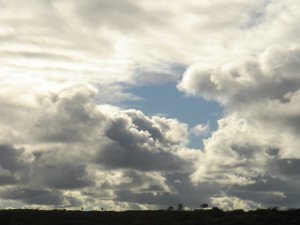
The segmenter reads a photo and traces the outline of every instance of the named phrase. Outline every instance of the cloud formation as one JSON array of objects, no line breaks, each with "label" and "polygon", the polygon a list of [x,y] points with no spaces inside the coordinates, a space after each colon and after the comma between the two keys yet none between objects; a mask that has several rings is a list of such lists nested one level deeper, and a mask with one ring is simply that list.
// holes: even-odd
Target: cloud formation
[{"label": "cloud formation", "polygon": [[[276,206],[299,207],[299,185],[299,115],[300,85],[299,74],[300,48],[298,43],[299,29],[298,25],[300,4],[293,0],[229,1],[177,1],[163,0],[158,2],[125,0],[112,1],[100,0],[82,1],[58,0],[30,0],[23,2],[12,0],[2,0],[0,20],[0,187],[0,207],[73,207],[119,209],[134,208],[139,209],[163,207],[181,202],[191,207],[197,207],[204,202],[228,209]],[[224,115],[218,122],[218,128],[204,142],[203,150],[188,148],[189,134],[202,135],[209,128],[199,125],[192,128],[176,119],[158,115],[150,115],[135,109],[126,108],[123,103],[129,99],[139,100],[139,96],[134,96],[128,88],[158,83],[178,81],[178,89],[188,95],[217,102],[224,107]],[[181,79],[178,67],[187,68]]]},{"label": "cloud formation", "polygon": [[[157,72],[163,75],[158,81],[179,79],[179,75],[170,71],[172,64],[188,65],[198,60],[212,61],[216,59],[216,50],[220,56],[218,61],[223,60],[223,53],[230,53],[232,45],[247,24],[253,20],[252,15],[256,10],[260,10],[264,3],[233,0],[227,3],[230,9],[224,12],[221,1],[215,0],[208,3],[191,0],[183,2],[177,1],[171,4],[168,0],[161,1],[155,4],[150,1],[137,2],[130,0],[119,0],[115,2],[110,2],[105,0],[79,1],[44,1],[28,0],[24,6],[17,1],[2,1],[1,26],[0,34],[1,66],[0,74],[1,78],[1,86],[9,84],[14,90],[19,89],[24,93],[30,83],[31,88],[49,90],[64,82],[74,81],[98,83],[102,88],[101,95],[106,97],[105,102],[126,99],[124,87],[134,85],[139,85],[155,81],[157,82]],[[137,68],[147,71],[152,71],[146,76],[135,72]],[[18,79],[17,84],[11,81]]]},{"label": "cloud formation", "polygon": [[[190,171],[193,167],[192,161],[198,156],[198,152],[185,147],[188,137],[188,126],[174,119],[169,119],[157,116],[148,117],[140,111],[132,109],[125,110],[111,105],[98,105],[94,97],[96,92],[91,86],[77,85],[42,95],[38,95],[29,107],[34,114],[25,112],[21,118],[18,112],[11,114],[7,121],[2,121],[2,127],[12,131],[9,122],[19,120],[14,125],[14,137],[9,133],[1,138],[8,140],[16,140],[16,145],[27,146],[22,148],[15,147],[11,144],[1,145],[0,150],[1,158],[0,162],[2,174],[1,179],[2,190],[0,194],[3,199],[18,201],[24,204],[63,207],[76,207],[80,204],[91,204],[90,200],[85,199],[95,194],[99,197],[98,201],[112,201],[127,202],[121,193],[129,191],[144,192],[149,194],[147,202],[139,202],[140,205],[151,203],[151,196],[160,193],[165,196],[177,190],[172,190],[164,174],[177,172]],[[30,132],[23,131],[28,128]],[[88,207],[96,207],[94,204]],[[108,193],[101,197],[106,192]]]},{"label": "cloud formation", "polygon": [[[280,48],[270,48],[257,57],[242,61],[238,61],[215,68],[205,68],[195,65],[186,71],[178,88],[191,94],[217,101],[225,107],[227,115],[218,122],[219,126],[217,131],[204,142],[205,149],[197,170],[192,176],[193,182],[212,181],[219,183],[223,186],[231,189],[229,195],[242,200],[251,201],[263,205],[284,205],[290,207],[298,206],[292,199],[296,193],[290,190],[291,187],[295,188],[300,186],[294,179],[299,175],[298,163],[299,157],[298,125],[299,109],[299,89],[300,85],[298,73],[299,61],[299,48],[284,49]],[[275,190],[268,185],[269,181],[273,183]],[[255,189],[260,185],[265,187],[262,189]],[[287,184],[282,186],[283,181]]]},{"label": "cloud formation", "polygon": [[[199,185],[203,182],[216,182],[220,184],[224,193],[215,196],[211,199],[213,203],[222,207],[233,208],[241,207],[246,208],[268,206],[298,207],[299,203],[293,200],[297,196],[299,184],[295,179],[299,174],[297,163],[299,158],[298,124],[299,106],[299,46],[294,37],[298,30],[295,25],[298,16],[294,13],[299,4],[288,5],[281,1],[269,1],[265,6],[263,11],[256,15],[258,21],[251,25],[251,34],[246,32],[245,39],[250,44],[244,46],[250,54],[226,62],[211,64],[201,62],[193,64],[184,74],[178,88],[187,94],[200,97],[219,102],[224,108],[226,113],[223,118],[218,121],[218,130],[209,138],[204,141],[204,153],[199,162],[199,166],[190,178]],[[282,6],[286,10],[279,10]]]}]

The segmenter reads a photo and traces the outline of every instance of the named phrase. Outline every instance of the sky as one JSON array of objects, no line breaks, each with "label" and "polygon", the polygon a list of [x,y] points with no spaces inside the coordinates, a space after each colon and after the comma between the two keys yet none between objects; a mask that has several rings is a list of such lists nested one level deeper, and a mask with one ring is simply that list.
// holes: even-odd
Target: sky
[{"label": "sky", "polygon": [[125,108],[134,108],[142,111],[146,114],[152,116],[158,115],[177,119],[181,122],[186,123],[190,129],[189,136],[189,142],[187,146],[197,148],[203,148],[202,141],[203,139],[198,136],[206,137],[213,131],[217,129],[217,119],[221,117],[223,111],[221,106],[216,102],[203,100],[205,99],[188,97],[177,90],[175,81],[156,85],[137,87],[130,89],[130,92],[141,99],[139,100],[123,102]]},{"label": "sky", "polygon": [[284,208],[300,207],[300,103],[300,51],[299,40],[300,2],[290,0],[233,0],[223,1],[185,0],[136,1],[130,0],[0,0],[0,208],[28,208],[49,209],[58,208],[94,210],[165,209],[171,205],[183,204],[187,209],[197,208],[204,203],[227,210],[265,208],[278,206]]}]

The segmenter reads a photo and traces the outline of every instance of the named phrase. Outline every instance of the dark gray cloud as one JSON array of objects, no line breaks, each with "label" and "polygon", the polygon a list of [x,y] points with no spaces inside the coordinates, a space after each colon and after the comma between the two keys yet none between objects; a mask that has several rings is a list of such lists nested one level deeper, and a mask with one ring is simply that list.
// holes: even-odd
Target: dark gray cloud
[{"label": "dark gray cloud", "polygon": [[176,154],[165,150],[160,147],[157,148],[153,147],[144,147],[140,144],[133,144],[129,146],[121,146],[117,143],[110,143],[103,146],[96,160],[99,163],[110,169],[115,168],[131,168],[141,170],[180,170],[187,162]]},{"label": "dark gray cloud", "polygon": [[[165,124],[160,124],[155,121],[150,119],[140,112],[132,110],[130,111],[125,111],[124,114],[114,118],[106,129],[105,134],[111,140],[106,144],[101,146],[97,160],[100,163],[110,168],[133,168],[143,170],[178,170],[183,168],[181,167],[188,163],[183,158],[178,155],[177,151],[179,147],[166,137],[162,135],[162,127],[163,125],[168,126],[167,120]],[[182,129],[179,123],[177,129]],[[168,127],[163,129],[172,129]],[[179,132],[170,130],[172,132]]]},{"label": "dark gray cloud", "polygon": [[47,165],[38,166],[34,168],[34,173],[35,173],[34,177],[41,182],[41,184],[47,187],[55,189],[76,189],[90,186],[94,185],[93,177],[90,177],[86,170],[85,166],[78,164],[73,165],[63,164],[62,165],[56,164],[49,165],[45,164]]},{"label": "dark gray cloud", "polygon": [[278,167],[276,168],[279,173],[285,176],[300,176],[300,159],[290,158],[291,159],[287,158],[288,159],[279,159],[276,163],[275,167]]},{"label": "dark gray cloud", "polygon": [[51,191],[45,190],[26,189],[22,189],[18,188],[19,189],[8,189],[0,192],[0,196],[4,199],[13,200],[19,200],[23,202],[28,204],[47,205],[62,205],[64,200],[62,196],[59,194]]},{"label": "dark gray cloud", "polygon": [[145,115],[140,112],[135,110],[130,110],[132,111],[127,111],[127,115],[131,117],[132,118],[132,122],[135,126],[136,124],[137,129],[141,131],[145,131],[149,132],[152,138],[156,140],[162,141],[163,140],[163,136],[160,129],[159,128],[150,118],[145,117]]},{"label": "dark gray cloud", "polygon": [[2,169],[7,170],[13,173],[19,171],[26,169],[27,165],[27,162],[26,157],[24,153],[24,149],[17,149],[10,145],[2,145],[4,144],[0,145],[0,165]]},{"label": "dark gray cloud", "polygon": [[23,148],[15,148],[14,146],[7,144],[5,144],[0,145],[0,186],[12,185],[16,185],[26,183],[29,181],[30,173],[30,165],[31,161],[30,158],[30,154],[26,154],[25,149]]},{"label": "dark gray cloud", "polygon": [[17,180],[15,176],[8,174],[3,174],[5,175],[0,175],[0,186],[3,185],[9,185],[16,184],[17,182]]},{"label": "dark gray cloud", "polygon": [[258,176],[254,178],[255,182],[251,184],[242,186],[238,185],[232,185],[228,191],[228,195],[237,197],[244,200],[249,200],[254,201],[258,203],[264,207],[273,207],[277,206],[294,207],[295,205],[295,201],[292,201],[292,196],[299,194],[299,183],[297,180],[289,179],[289,180],[284,177],[277,177],[273,175],[271,170],[271,175],[266,175],[262,177]]},{"label": "dark gray cloud", "polygon": [[73,197],[64,196],[62,192],[52,191],[40,189],[32,189],[18,188],[12,189],[6,189],[0,192],[1,199],[14,200],[20,201],[26,204],[33,205],[41,205],[45,206],[45,205],[57,207],[78,207],[82,205],[82,203],[80,200]]},{"label": "dark gray cloud", "polygon": [[164,173],[165,182],[170,189],[170,191],[156,189],[152,187],[148,190],[144,190],[136,191],[128,189],[123,189],[117,192],[117,200],[120,201],[138,202],[139,203],[159,205],[165,208],[170,205],[176,206],[179,202],[188,207],[195,208],[199,208],[202,203],[208,203],[211,205],[210,197],[220,193],[222,191],[218,185],[210,183],[202,183],[198,185],[194,185],[191,181],[188,173]]}]

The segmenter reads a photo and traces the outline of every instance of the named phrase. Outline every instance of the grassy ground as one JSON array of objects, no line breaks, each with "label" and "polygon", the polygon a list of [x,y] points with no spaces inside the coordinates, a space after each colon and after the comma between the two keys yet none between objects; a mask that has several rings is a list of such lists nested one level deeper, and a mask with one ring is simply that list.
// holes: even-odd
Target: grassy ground
[{"label": "grassy ground", "polygon": [[245,212],[241,210],[225,212],[216,209],[214,210],[185,211],[180,212],[176,211],[131,211],[117,212],[81,211],[53,210],[50,211],[36,210],[0,210],[0,224],[7,225],[128,225],[193,225],[266,225],[296,225],[300,224],[300,210],[276,211],[278,210],[260,210]]}]

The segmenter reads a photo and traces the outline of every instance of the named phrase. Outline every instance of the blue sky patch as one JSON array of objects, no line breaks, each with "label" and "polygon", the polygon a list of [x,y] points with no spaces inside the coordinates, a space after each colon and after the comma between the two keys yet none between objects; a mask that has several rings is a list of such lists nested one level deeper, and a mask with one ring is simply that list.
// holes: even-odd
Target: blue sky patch
[{"label": "blue sky patch", "polygon": [[[180,121],[188,124],[190,128],[191,128],[200,123],[205,124],[209,123],[211,132],[217,129],[217,125],[216,121],[221,117],[223,111],[221,106],[218,103],[198,98],[188,96],[177,90],[175,82],[170,82],[159,85],[137,87],[133,87],[127,91],[143,99],[139,101],[128,101],[125,103],[125,107],[138,109],[142,111],[146,114],[151,116],[152,115],[161,114],[167,117],[172,118],[176,118]],[[191,134],[191,141],[189,147],[193,147],[197,148],[202,147],[202,142],[201,137],[196,137]]]}]

